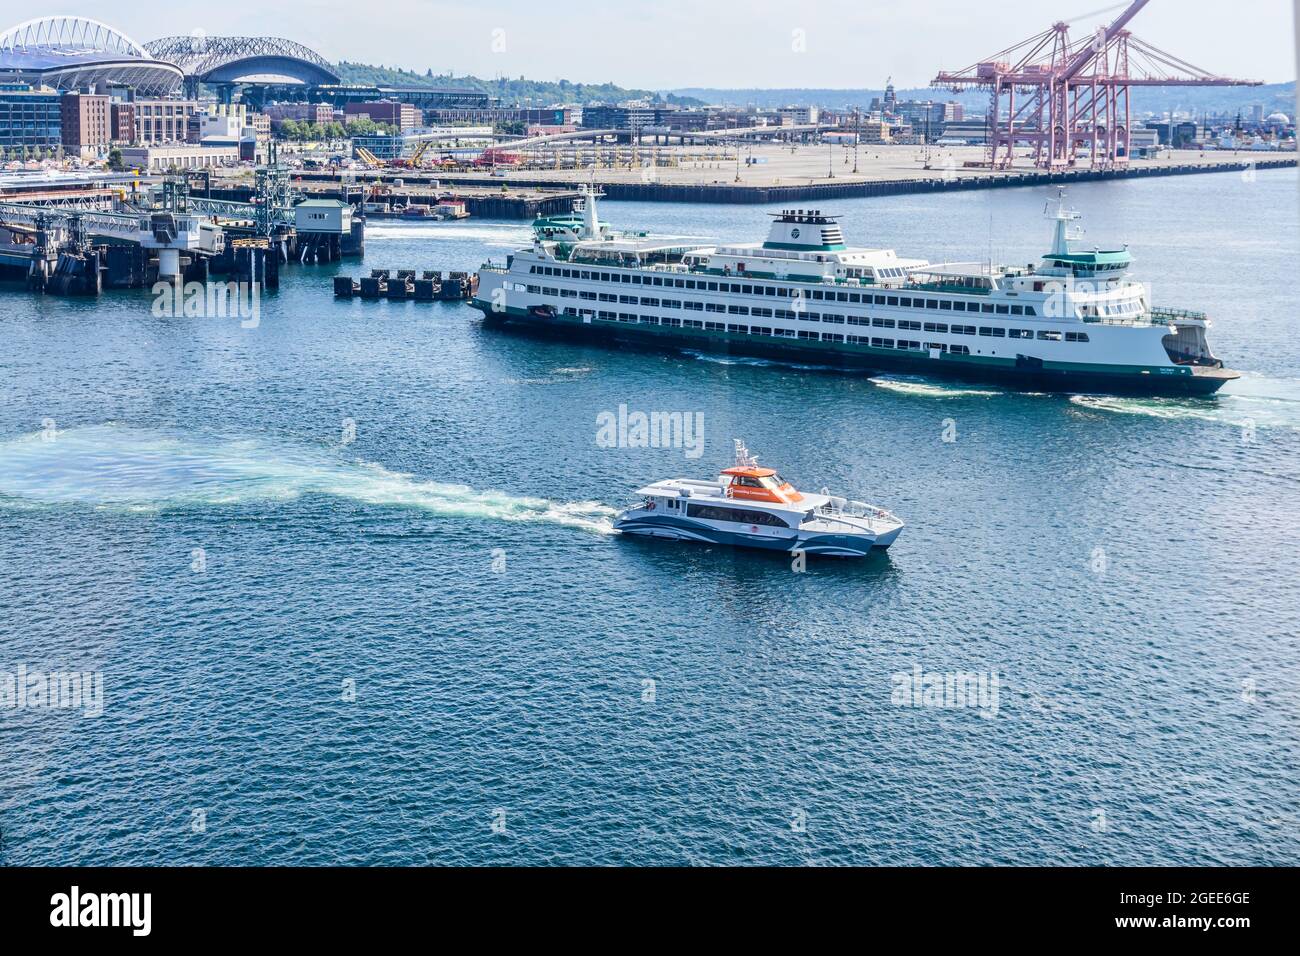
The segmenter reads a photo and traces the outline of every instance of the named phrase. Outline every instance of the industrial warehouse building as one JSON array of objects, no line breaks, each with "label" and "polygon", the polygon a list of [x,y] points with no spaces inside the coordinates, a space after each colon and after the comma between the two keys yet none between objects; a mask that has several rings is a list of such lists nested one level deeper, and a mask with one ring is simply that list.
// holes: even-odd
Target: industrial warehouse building
[{"label": "industrial warehouse building", "polygon": [[236,146],[163,145],[157,146],[123,147],[121,151],[123,164],[125,168],[137,169],[147,173],[162,173],[172,169],[199,169],[235,165],[240,161],[240,149]]}]

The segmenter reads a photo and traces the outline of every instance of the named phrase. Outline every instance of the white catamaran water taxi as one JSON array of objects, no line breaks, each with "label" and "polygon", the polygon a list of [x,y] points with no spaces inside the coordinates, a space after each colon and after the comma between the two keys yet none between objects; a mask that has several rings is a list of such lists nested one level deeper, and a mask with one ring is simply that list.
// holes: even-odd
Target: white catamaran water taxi
[{"label": "white catamaran water taxi", "polygon": [[811,555],[863,557],[874,549],[886,549],[896,540],[904,524],[891,513],[867,504],[831,495],[825,490],[817,494],[796,491],[772,469],[761,467],[740,440],[736,440],[736,462],[712,481],[679,478],[660,481],[638,490],[642,503],[619,514],[614,527],[624,533],[788,552],[798,551]]},{"label": "white catamaran water taxi", "polygon": [[777,213],[764,243],[701,246],[698,240],[616,233],[598,219],[594,189],[571,215],[537,220],[533,245],[512,254],[504,265],[484,264],[474,302],[487,322],[629,344],[718,351],[875,371],[896,371],[994,381],[1041,390],[1205,395],[1238,376],[1213,355],[1205,338],[1209,321],[1204,313],[1153,307],[1146,286],[1130,277],[1131,256],[1126,249],[1080,250],[1075,214],[1060,201],[1047,212],[1054,226],[1053,246],[1037,265],[1018,267],[976,263],[934,263],[898,256],[893,249],[847,247],[836,216],[796,208]]}]

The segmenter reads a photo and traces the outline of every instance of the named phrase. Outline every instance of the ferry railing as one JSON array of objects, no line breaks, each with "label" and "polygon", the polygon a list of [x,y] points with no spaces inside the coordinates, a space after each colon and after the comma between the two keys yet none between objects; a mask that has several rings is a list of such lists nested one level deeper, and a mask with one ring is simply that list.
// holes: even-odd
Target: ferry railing
[{"label": "ferry railing", "polygon": [[841,523],[851,527],[849,523],[839,520],[845,518],[854,518],[864,521],[872,531],[877,530],[876,522],[884,523],[896,521],[893,515],[884,510],[862,502],[845,500],[843,504],[831,503],[824,504],[813,511],[817,517]]},{"label": "ferry railing", "polygon": [[1080,315],[1080,320],[1087,324],[1101,324],[1134,327],[1167,326],[1179,319],[1205,321],[1207,317],[1205,313],[1188,310],[1162,309],[1153,309],[1146,313],[1135,315]]},{"label": "ferry railing", "polygon": [[990,296],[993,290],[987,287],[975,287],[965,286],[958,283],[932,282],[908,281],[901,291],[913,290],[918,291],[932,291],[938,293],[966,294]]},{"label": "ferry railing", "polygon": [[[1207,313],[1200,311],[1172,308],[1151,308],[1150,313],[1153,319],[1162,320],[1169,320],[1185,319],[1203,321],[1207,320]],[[1158,324],[1166,324],[1162,321]]]}]

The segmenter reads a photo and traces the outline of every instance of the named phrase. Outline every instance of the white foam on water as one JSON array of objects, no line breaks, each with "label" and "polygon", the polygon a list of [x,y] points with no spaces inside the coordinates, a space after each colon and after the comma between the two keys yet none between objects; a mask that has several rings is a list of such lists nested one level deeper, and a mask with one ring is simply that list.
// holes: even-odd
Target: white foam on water
[{"label": "white foam on water", "polygon": [[949,386],[930,383],[881,378],[871,378],[870,380],[875,386],[902,394],[938,398],[953,398],[969,396],[978,396],[987,397],[1007,394],[1001,391]]},{"label": "white foam on water", "polygon": [[682,354],[704,362],[728,366],[741,366],[783,368],[807,371],[841,371],[834,366],[797,363],[789,361],[706,352],[688,349],[682,349]]},{"label": "white foam on water", "polygon": [[1070,397],[1071,403],[1091,410],[1168,419],[1197,419],[1209,421],[1222,421],[1222,416],[1214,409],[1208,406],[1202,407],[1190,403],[1199,401],[1194,399],[1185,400],[1154,397],[1150,398],[1094,395],[1074,395]]},{"label": "white foam on water", "polygon": [[1203,398],[1135,397],[1080,395],[1071,396],[1071,403],[1091,410],[1172,420],[1196,420],[1237,427],[1281,428],[1300,431],[1300,380],[1276,379],[1246,373],[1240,380],[1229,383],[1215,396]]},{"label": "white foam on water", "polygon": [[591,373],[594,369],[587,367],[562,367],[551,370],[547,375],[522,378],[511,378],[503,380],[503,384],[514,386],[551,385],[570,383],[581,376]]},{"label": "white foam on water", "polygon": [[38,433],[0,441],[0,506],[15,508],[71,504],[129,512],[151,512],[200,506],[228,506],[260,501],[292,501],[309,494],[327,495],[383,507],[411,508],[450,517],[557,524],[611,534],[614,509],[597,502],[560,502],[426,480],[388,470],[380,465],[346,458],[346,452],[310,447],[276,446],[248,439],[202,439],[178,433],[109,424],[65,429],[50,436]]},{"label": "white foam on water", "polygon": [[532,235],[528,228],[515,225],[471,224],[460,222],[448,222],[412,223],[393,220],[370,220],[366,225],[366,241],[388,241],[417,239],[478,241],[490,245],[517,248],[531,244]]},{"label": "white foam on water", "polygon": [[512,378],[504,380],[504,384],[515,386],[544,385],[561,384],[571,382],[576,378],[594,371],[591,367],[561,367],[551,370],[547,375],[524,378]]}]

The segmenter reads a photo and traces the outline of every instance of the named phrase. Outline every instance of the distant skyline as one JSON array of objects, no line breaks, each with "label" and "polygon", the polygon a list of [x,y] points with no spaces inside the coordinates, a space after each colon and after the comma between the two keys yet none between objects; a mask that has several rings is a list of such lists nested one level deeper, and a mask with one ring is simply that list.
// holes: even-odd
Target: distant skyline
[{"label": "distant skyline", "polygon": [[[924,87],[939,69],[960,69],[1046,28],[1056,19],[1073,20],[1076,36],[1110,20],[1125,6],[1093,0],[1004,0],[980,6],[961,0],[874,3],[857,0],[813,0],[807,3],[749,0],[743,5],[677,0],[573,6],[506,0],[377,0],[363,8],[286,0],[275,6],[251,0],[181,0],[107,8],[102,3],[70,0],[48,11],[102,19],[142,43],[160,36],[192,33],[283,36],[306,44],[331,61],[343,60],[423,71],[595,83],[660,90],[684,87],[750,88],[879,88],[890,76],[898,87]],[[1132,31],[1151,44],[1217,74],[1281,83],[1296,78],[1296,57],[1292,5],[1284,0],[1238,0],[1230,6],[1210,0],[1154,0],[1133,20]],[[37,15],[30,4],[0,0],[0,30]]]}]

